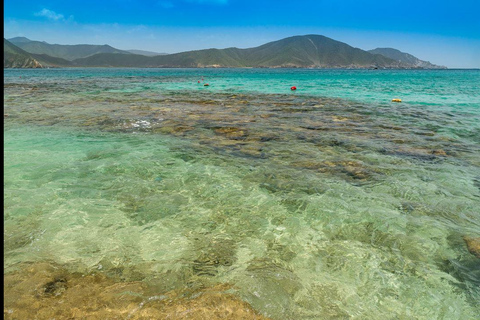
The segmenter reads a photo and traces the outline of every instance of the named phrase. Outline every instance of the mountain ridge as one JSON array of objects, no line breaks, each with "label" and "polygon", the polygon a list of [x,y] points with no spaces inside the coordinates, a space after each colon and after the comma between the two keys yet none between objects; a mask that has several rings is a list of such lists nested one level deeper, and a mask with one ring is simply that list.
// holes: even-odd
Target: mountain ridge
[{"label": "mountain ridge", "polygon": [[[371,68],[375,69],[390,68],[408,69],[413,68],[442,68],[395,49],[385,52],[379,49],[367,51],[360,49],[322,35],[310,34],[290,37],[266,43],[260,46],[242,49],[234,47],[219,49],[215,48],[189,51],[171,54],[152,55],[157,53],[139,50],[120,50],[107,45],[54,45],[21,37],[12,38],[13,44],[38,61],[42,61],[48,66],[75,67],[173,67],[194,68],[215,67],[238,68],[343,68],[362,69]],[[388,56],[393,51],[396,55]]]},{"label": "mountain ridge", "polygon": [[4,68],[43,68],[66,67],[73,65],[70,61],[60,58],[52,57],[48,55],[44,54],[35,54],[27,52],[24,50],[13,44],[4,38]]},{"label": "mountain ridge", "polygon": [[399,61],[399,62],[409,64],[419,68],[434,69],[446,69],[446,67],[432,64],[428,61],[421,60],[418,58],[408,53],[403,52],[397,49],[391,48],[375,48],[377,49],[368,50],[368,52],[375,54],[380,54],[386,57]]},{"label": "mountain ridge", "polygon": [[76,59],[101,53],[116,53],[131,54],[128,52],[114,48],[106,44],[104,45],[91,45],[87,44],[67,45],[52,44],[42,41],[37,41],[22,37],[17,37],[15,38],[7,39],[8,41],[27,52],[34,54],[46,54],[55,58],[60,58],[71,61]]},{"label": "mountain ridge", "polygon": [[43,66],[34,58],[27,52],[16,46],[11,43],[4,38],[4,68],[42,68]]},{"label": "mountain ridge", "polygon": [[351,47],[347,44],[319,35],[306,35],[304,36],[294,36],[271,42],[256,47],[241,49],[235,47],[223,49],[211,49],[195,50],[166,55],[150,57],[146,59],[133,55],[127,56],[121,56],[110,54],[101,54],[74,60],[73,63],[80,66],[105,67],[135,66],[140,67],[189,67],[193,68],[212,67],[238,67],[275,68],[365,68],[379,67],[398,68],[405,66],[395,61],[380,55],[374,55],[360,49]]}]

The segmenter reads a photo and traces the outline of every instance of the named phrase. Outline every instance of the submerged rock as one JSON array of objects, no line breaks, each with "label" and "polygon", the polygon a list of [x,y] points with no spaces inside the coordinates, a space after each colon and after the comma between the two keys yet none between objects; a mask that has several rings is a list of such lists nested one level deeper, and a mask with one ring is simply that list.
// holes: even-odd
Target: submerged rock
[{"label": "submerged rock", "polygon": [[442,156],[447,156],[447,153],[442,149],[438,149],[434,150],[431,152],[433,155]]},{"label": "submerged rock", "polygon": [[234,140],[243,140],[246,138],[247,134],[246,130],[242,129],[243,128],[231,127],[222,127],[218,128],[215,128],[214,131],[217,134],[224,135],[226,138]]},{"label": "submerged rock", "polygon": [[157,292],[151,288],[144,282],[137,281],[123,282],[117,282],[100,273],[92,274],[82,274],[72,273],[60,266],[47,263],[37,263],[35,264],[26,264],[17,270],[8,272],[4,276],[4,319],[138,319],[255,319],[262,320],[267,318],[259,314],[248,304],[233,294],[235,290],[231,285],[223,284],[197,289],[181,289],[164,292]]},{"label": "submerged rock", "polygon": [[371,179],[373,179],[376,172],[363,164],[362,162],[349,160],[333,160],[317,161],[315,159],[300,161],[293,162],[294,167],[301,167],[314,170],[318,170],[319,172],[326,173],[333,175],[339,175],[343,177],[348,181],[365,181]]},{"label": "submerged rock", "polygon": [[476,256],[478,258],[480,258],[480,237],[476,237],[476,238],[465,236],[463,238],[467,246],[468,251],[472,254]]},{"label": "submerged rock", "polygon": [[218,269],[222,267],[229,267],[236,261],[235,252],[236,254],[235,242],[231,239],[227,237],[222,237],[198,236],[194,241],[195,251],[199,253],[192,265],[193,273],[198,276],[215,276],[219,271]]}]

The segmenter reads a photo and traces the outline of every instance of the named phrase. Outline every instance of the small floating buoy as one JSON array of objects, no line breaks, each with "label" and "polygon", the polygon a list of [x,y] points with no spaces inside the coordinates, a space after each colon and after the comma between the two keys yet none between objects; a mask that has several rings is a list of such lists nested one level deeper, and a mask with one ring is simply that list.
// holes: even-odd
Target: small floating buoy
[{"label": "small floating buoy", "polygon": [[198,80],[198,83],[200,83],[200,80]]},{"label": "small floating buoy", "polygon": [[205,83],[204,86],[209,86],[209,84],[207,83]]},{"label": "small floating buoy", "polygon": [[400,102],[403,100],[396,98],[391,100],[393,101],[391,102]]},{"label": "small floating buoy", "polygon": [[296,86],[292,86],[291,89],[293,91],[297,89]]}]

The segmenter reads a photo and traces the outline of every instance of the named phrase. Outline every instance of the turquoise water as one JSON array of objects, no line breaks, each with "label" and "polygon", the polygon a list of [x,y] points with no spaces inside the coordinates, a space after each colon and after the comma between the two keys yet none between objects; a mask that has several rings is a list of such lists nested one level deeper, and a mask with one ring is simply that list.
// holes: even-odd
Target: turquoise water
[{"label": "turquoise water", "polygon": [[[97,79],[109,86],[112,92],[123,91],[139,92],[146,90],[205,90],[202,84],[209,83],[208,90],[218,92],[268,93],[286,94],[291,86],[295,86],[299,89],[294,93],[349,99],[370,103],[387,103],[393,98],[402,98],[404,102],[424,105],[478,107],[480,100],[478,84],[480,79],[479,70],[335,70],[295,69],[114,69],[97,69],[77,69],[73,71],[69,69],[27,70],[7,70],[3,77],[6,83],[13,81],[20,83],[54,82],[60,79],[67,81]],[[23,75],[22,79],[17,78]],[[197,81],[201,81],[200,86]]]},{"label": "turquoise water", "polygon": [[[463,237],[480,238],[480,70],[398,70],[190,69],[50,69],[46,70],[4,70],[4,265],[6,272],[23,262],[49,261],[65,266],[73,272],[102,272],[121,281],[144,281],[161,292],[201,284],[231,283],[237,295],[265,316],[278,319],[476,319],[480,313],[480,260],[468,251]],[[392,98],[402,98],[402,103],[391,103]]]}]

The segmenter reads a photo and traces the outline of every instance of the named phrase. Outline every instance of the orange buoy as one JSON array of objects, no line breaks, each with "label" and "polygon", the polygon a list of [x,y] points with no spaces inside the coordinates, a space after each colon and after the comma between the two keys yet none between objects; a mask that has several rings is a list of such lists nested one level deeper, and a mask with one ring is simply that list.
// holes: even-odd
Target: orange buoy
[{"label": "orange buoy", "polygon": [[293,91],[297,89],[296,86],[292,86],[291,89]]},{"label": "orange buoy", "polygon": [[391,100],[393,101],[391,102],[400,102],[403,100],[396,98]]}]

